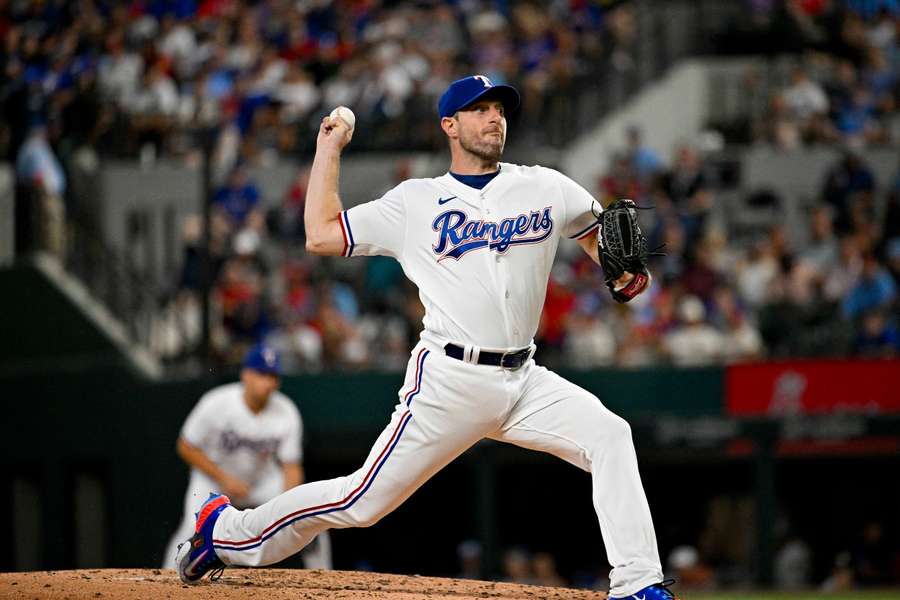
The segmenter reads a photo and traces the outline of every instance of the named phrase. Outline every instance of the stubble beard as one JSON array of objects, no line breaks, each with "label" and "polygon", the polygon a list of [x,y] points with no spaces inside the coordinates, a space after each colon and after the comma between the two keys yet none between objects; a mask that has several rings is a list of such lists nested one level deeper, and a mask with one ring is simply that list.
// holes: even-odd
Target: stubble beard
[{"label": "stubble beard", "polygon": [[465,151],[486,162],[499,162],[505,145],[505,139],[501,137],[498,141],[493,143],[480,139],[474,135],[469,136],[463,135],[459,137],[460,145]]}]

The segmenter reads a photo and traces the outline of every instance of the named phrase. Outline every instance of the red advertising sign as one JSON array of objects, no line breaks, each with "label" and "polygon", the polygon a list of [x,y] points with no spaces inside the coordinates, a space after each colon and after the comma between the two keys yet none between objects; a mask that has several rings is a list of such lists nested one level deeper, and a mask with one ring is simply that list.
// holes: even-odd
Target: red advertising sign
[{"label": "red advertising sign", "polygon": [[750,364],[729,366],[726,370],[726,403],[729,414],[737,416],[783,416],[845,412],[872,414],[900,412],[900,360],[809,360]]}]

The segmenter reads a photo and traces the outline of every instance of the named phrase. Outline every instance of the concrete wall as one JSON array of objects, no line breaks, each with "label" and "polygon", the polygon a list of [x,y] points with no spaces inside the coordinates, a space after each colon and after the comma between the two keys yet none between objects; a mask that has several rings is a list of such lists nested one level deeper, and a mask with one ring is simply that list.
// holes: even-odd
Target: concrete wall
[{"label": "concrete wall", "polygon": [[[562,165],[569,176],[593,191],[598,176],[606,171],[614,154],[625,147],[625,132],[628,125],[637,124],[642,128],[646,145],[656,150],[666,163],[670,160],[674,146],[681,141],[695,142],[707,124],[755,115],[763,110],[771,92],[784,84],[793,61],[789,56],[772,60],[750,57],[733,58],[700,58],[681,61],[657,82],[648,86],[628,103],[611,113],[577,140],[563,154]],[[756,84],[748,87],[747,78],[752,77]]]},{"label": "concrete wall", "polygon": [[615,152],[625,147],[625,128],[634,123],[642,127],[646,144],[658,152],[667,160],[674,144],[681,139],[693,139],[702,128],[708,113],[708,85],[709,81],[707,65],[703,61],[689,60],[678,65],[656,83],[649,86],[629,103],[606,117],[592,130],[575,142],[563,155],[562,168],[571,177],[591,191],[596,188],[597,177],[607,169]]},{"label": "concrete wall", "polygon": [[[786,196],[804,205],[812,204],[819,200],[828,170],[841,159],[841,150],[836,148],[811,148],[785,152],[766,147],[749,148],[743,155],[742,174],[742,187],[749,190],[765,187],[772,187]],[[875,175],[877,189],[882,192],[888,189],[897,173],[900,160],[896,149],[867,149],[859,153]]]},{"label": "concrete wall", "polygon": [[[100,173],[100,199],[97,203],[104,238],[110,246],[130,257],[132,263],[148,276],[163,284],[170,283],[181,263],[183,248],[181,233],[185,218],[203,213],[201,170],[172,163],[161,162],[150,168],[141,168],[137,162],[112,161],[103,164]],[[398,160],[411,160],[412,176],[434,175],[443,172],[431,156],[364,155],[356,156],[350,155],[342,161],[340,182],[342,199],[347,207],[379,197],[394,185]],[[284,160],[271,167],[250,169],[250,175],[260,189],[263,207],[279,207],[298,172],[305,164]]]}]

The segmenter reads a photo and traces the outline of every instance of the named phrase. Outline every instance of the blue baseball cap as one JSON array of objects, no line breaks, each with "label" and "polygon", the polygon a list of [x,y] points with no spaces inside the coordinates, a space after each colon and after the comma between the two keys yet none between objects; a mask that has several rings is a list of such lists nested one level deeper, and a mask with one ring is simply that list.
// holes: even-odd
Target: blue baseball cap
[{"label": "blue baseball cap", "polygon": [[440,99],[438,107],[441,118],[450,117],[458,111],[487,96],[500,100],[506,111],[516,110],[520,103],[520,96],[517,90],[513,87],[505,84],[495,85],[484,75],[474,75],[457,80],[451,83]]},{"label": "blue baseball cap", "polygon": [[245,356],[242,364],[244,368],[248,368],[263,373],[277,376],[281,376],[280,361],[280,356],[276,350],[263,344],[257,344],[250,349]]}]

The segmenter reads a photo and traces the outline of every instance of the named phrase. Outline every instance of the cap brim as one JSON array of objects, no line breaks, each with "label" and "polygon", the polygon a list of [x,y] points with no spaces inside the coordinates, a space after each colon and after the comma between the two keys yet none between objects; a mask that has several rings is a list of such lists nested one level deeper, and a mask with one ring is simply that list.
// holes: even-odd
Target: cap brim
[{"label": "cap brim", "polygon": [[520,96],[517,90],[511,86],[502,84],[492,86],[481,91],[463,104],[458,110],[464,110],[479,100],[496,99],[500,101],[507,112],[511,112],[517,109],[520,104]]},{"label": "cap brim", "polygon": [[248,369],[260,374],[266,375],[270,375],[278,377],[282,376],[280,370],[276,369],[266,368],[262,368],[258,366],[248,365],[244,365],[243,368]]}]

